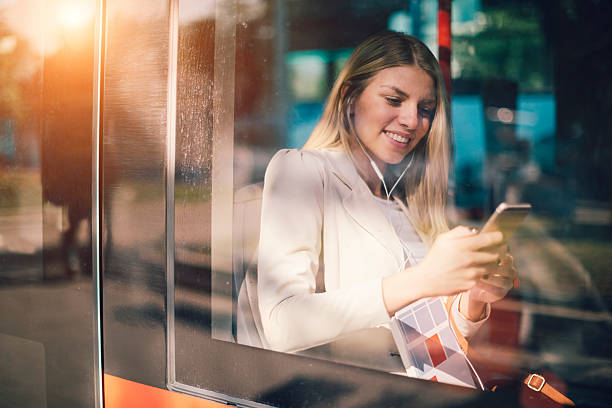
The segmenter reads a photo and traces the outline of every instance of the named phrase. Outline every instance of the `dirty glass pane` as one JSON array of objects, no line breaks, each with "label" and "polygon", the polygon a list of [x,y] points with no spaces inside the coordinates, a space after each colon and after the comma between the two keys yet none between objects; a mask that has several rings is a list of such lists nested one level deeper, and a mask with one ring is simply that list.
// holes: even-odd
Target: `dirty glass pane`
[{"label": "dirty glass pane", "polygon": [[[612,398],[604,387],[612,355],[610,350],[612,293],[606,260],[612,249],[612,183],[609,168],[612,146],[607,134],[611,98],[608,83],[610,43],[604,16],[610,9],[596,1],[552,3],[541,1],[456,0],[452,2],[451,88],[449,93],[454,134],[453,157],[447,216],[450,224],[480,227],[500,202],[531,203],[533,209],[508,244],[520,276],[506,298],[492,305],[491,317],[472,340],[483,355],[519,370],[550,373],[577,402],[605,406]],[[438,54],[438,1],[344,2],[265,1],[201,3],[180,2],[176,176],[176,311],[177,371],[177,380],[195,386],[213,381],[219,390],[231,394],[231,387],[206,378],[189,359],[202,340],[214,351],[232,343],[246,365],[271,374],[269,378],[244,385],[251,395],[277,377],[268,363],[281,361],[276,353],[264,352],[265,358],[245,345],[269,349],[259,331],[245,331],[257,303],[249,303],[247,286],[256,287],[260,205],[263,177],[271,156],[281,148],[302,148],[319,119],[332,84],[355,46],[371,34],[387,28],[415,35]],[[375,358],[382,348],[397,358],[394,342],[387,331],[354,333],[332,342],[307,348],[295,354],[389,372],[401,372]],[[223,365],[209,354],[201,360],[218,367]],[[569,26],[580,26],[579,34],[565,28]]]},{"label": "dirty glass pane", "polygon": [[[175,298],[174,311],[176,375],[177,381],[189,383],[187,379],[193,377],[195,368],[192,363],[192,352],[202,348],[202,338],[210,338],[211,328],[210,306],[211,276],[211,163],[213,128],[213,106],[212,95],[214,84],[215,2],[180,1],[178,18],[175,22],[178,35],[177,44],[177,98],[175,185],[174,195],[175,203],[175,223],[174,294]],[[221,298],[222,304],[229,305],[229,313],[226,306],[225,323],[231,316],[231,301]]]}]

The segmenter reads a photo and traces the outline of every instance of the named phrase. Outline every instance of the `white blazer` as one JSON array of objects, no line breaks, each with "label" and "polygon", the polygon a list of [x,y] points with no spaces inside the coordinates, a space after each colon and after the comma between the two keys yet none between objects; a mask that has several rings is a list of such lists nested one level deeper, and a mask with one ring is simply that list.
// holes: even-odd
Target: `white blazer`
[{"label": "white blazer", "polygon": [[385,324],[390,320],[383,301],[382,290],[382,278],[400,270],[403,263],[403,249],[393,228],[378,206],[371,192],[344,151],[316,150],[281,150],[273,157],[268,166],[264,182],[258,262],[258,298],[260,315],[266,342],[270,348],[281,351],[295,351],[329,342],[352,332]]}]

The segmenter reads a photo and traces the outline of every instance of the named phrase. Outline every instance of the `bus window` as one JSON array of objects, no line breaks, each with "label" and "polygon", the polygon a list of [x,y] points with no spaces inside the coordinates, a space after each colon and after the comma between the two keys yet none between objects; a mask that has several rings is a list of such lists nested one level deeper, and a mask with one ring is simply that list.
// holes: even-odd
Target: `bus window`
[{"label": "bus window", "polygon": [[[598,16],[576,5],[477,1],[452,1],[451,41],[439,52],[438,1],[380,2],[232,1],[203,2],[189,0],[152,5],[145,14],[137,7],[108,1],[109,21],[105,103],[105,213],[108,223],[106,330],[108,340],[105,358],[112,374],[232,404],[311,405],[316,400],[325,405],[389,405],[412,398],[421,405],[454,404],[496,397],[516,406],[517,393],[478,394],[468,389],[413,380],[415,370],[430,372],[458,353],[439,298],[423,300],[401,315],[405,338],[416,341],[406,357],[385,323],[360,330],[342,332],[332,339],[282,347],[271,343],[262,320],[259,297],[260,233],[264,175],[272,157],[281,149],[301,149],[322,116],[328,94],[357,44],[383,29],[406,33],[421,39],[440,58],[450,57],[449,100],[454,133],[446,218],[450,224],[480,228],[499,202],[530,202],[534,208],[508,244],[518,275],[507,295],[492,304],[486,320],[469,341],[484,356],[516,371],[543,372],[578,402],[591,402],[593,379],[604,374],[611,357],[606,347],[611,321],[609,313],[610,292],[602,260],[610,247],[609,181],[603,166],[611,148],[591,115],[584,92],[578,99],[569,66],[589,65],[584,54],[562,52],[574,42],[558,30],[569,21],[596,21],[594,34],[604,26]],[[598,107],[608,106],[601,92],[606,76],[593,68],[593,75],[584,75]],[[317,268],[318,276],[308,281],[310,293],[325,294],[331,285]],[[150,359],[144,349],[159,351],[165,346],[165,361]],[[326,254],[318,251],[307,260],[315,265]],[[124,36],[124,31],[139,26],[138,36]],[[610,397],[603,390],[597,403],[604,406]],[[575,152],[589,153],[593,161],[577,158]],[[121,334],[134,339],[123,349]],[[441,375],[420,378],[445,382]],[[594,136],[597,148],[590,144],[587,130]],[[426,340],[412,330],[431,333]],[[473,388],[480,388],[467,368]]]}]

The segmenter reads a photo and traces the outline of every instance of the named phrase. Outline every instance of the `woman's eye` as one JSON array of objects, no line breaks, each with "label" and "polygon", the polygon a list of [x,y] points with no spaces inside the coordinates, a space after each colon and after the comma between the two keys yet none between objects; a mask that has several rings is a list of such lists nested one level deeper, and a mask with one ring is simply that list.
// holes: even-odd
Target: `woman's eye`
[{"label": "woman's eye", "polygon": [[393,106],[397,106],[401,105],[401,101],[402,102],[400,98],[392,97],[387,97],[385,98],[388,103]]},{"label": "woman's eye", "polygon": [[427,117],[430,118],[433,116],[434,110],[430,108],[421,107],[419,109],[422,115]]}]

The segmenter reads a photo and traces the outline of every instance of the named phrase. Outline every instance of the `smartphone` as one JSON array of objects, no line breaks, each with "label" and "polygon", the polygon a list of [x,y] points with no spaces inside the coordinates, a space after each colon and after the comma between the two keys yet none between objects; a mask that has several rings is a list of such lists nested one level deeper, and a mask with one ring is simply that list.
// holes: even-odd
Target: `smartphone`
[{"label": "smartphone", "polygon": [[484,232],[501,231],[504,236],[504,240],[507,242],[512,236],[529,212],[531,208],[531,205],[527,203],[515,204],[511,204],[503,202],[496,209],[484,225],[480,232]]}]

